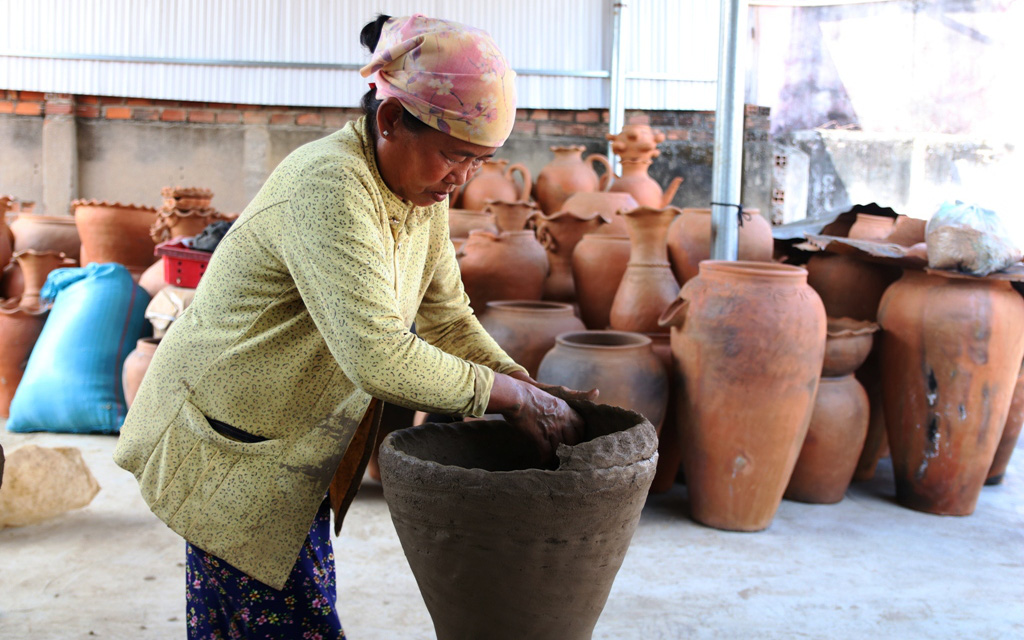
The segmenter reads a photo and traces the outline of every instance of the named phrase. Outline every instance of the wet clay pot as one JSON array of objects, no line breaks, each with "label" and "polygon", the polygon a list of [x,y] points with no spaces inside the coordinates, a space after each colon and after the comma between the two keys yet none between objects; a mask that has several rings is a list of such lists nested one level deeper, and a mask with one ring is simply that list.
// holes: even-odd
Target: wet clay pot
[{"label": "wet clay pot", "polygon": [[160,338],[144,338],[138,340],[135,349],[126,356],[122,369],[122,383],[126,405],[130,407],[137,393],[142,381],[160,341]]},{"label": "wet clay pot", "polygon": [[25,213],[20,213],[10,226],[15,238],[13,247],[15,252],[27,250],[63,252],[68,258],[79,259],[81,241],[74,216],[49,216]]},{"label": "wet clay pot", "polygon": [[585,327],[580,319],[574,315],[572,305],[566,303],[516,300],[502,300],[487,303],[486,310],[480,318],[480,322],[488,333],[515,362],[526,368],[532,377],[536,377],[539,366],[546,353],[555,346],[557,336],[563,333],[584,331]]},{"label": "wet clay pot", "polygon": [[9,417],[10,403],[21,380],[30,354],[41,332],[50,307],[44,306],[20,307],[20,299],[16,298],[0,302],[0,416]]},{"label": "wet clay pot", "polygon": [[21,306],[34,306],[39,304],[39,296],[48,276],[53,270],[64,267],[72,267],[77,265],[76,261],[68,258],[62,253],[51,251],[24,250],[15,254],[15,258],[21,271],[23,282],[23,290],[21,294]]},{"label": "wet clay pot", "polygon": [[498,234],[481,231],[473,231],[462,248],[463,257],[459,260],[463,284],[473,309],[478,314],[484,311],[488,302],[495,300],[540,300],[543,294],[544,282],[549,269],[547,254],[532,231],[505,232]]},{"label": "wet clay pot", "polygon": [[603,191],[595,192],[581,192],[571,195],[562,206],[561,211],[571,212],[578,215],[603,214],[610,222],[602,227],[598,232],[610,235],[621,235],[628,236],[628,226],[625,219],[619,213],[620,211],[637,209],[639,205],[629,193],[612,193]]},{"label": "wet clay pot", "polygon": [[494,215],[488,212],[459,209],[449,209],[449,232],[450,238],[468,238],[471,231],[476,230],[488,231],[492,233],[498,233],[494,220]]},{"label": "wet clay pot", "polygon": [[826,316],[820,299],[806,283],[806,270],[794,266],[757,262],[708,261],[701,262],[699,274],[684,285],[679,298],[662,316],[662,324],[672,327],[672,352],[684,382],[679,408],[684,471],[689,494],[691,516],[700,523],[725,530],[756,531],[768,527],[781,501],[808,428],[823,361],[826,336]]},{"label": "wet clay pot", "polygon": [[848,232],[847,237],[851,239],[881,241],[885,239],[893,230],[895,219],[887,216],[881,216],[869,214],[857,213],[855,221]]},{"label": "wet clay pot", "polygon": [[1016,382],[1010,408],[1004,429],[986,478],[986,485],[996,485],[1001,483],[1010,459],[1015,448],[1024,424],[1024,368]]},{"label": "wet clay pot", "polygon": [[132,274],[136,281],[153,262],[155,244],[150,235],[150,229],[156,220],[156,210],[148,207],[105,202],[76,200],[72,202],[75,222],[82,244],[80,263],[84,266],[93,262],[100,263],[116,262],[124,265]]},{"label": "wet clay pot", "polygon": [[600,389],[599,402],[635,411],[645,417],[659,430],[664,418],[668,399],[668,379],[662,362],[653,350],[651,339],[640,334],[615,331],[581,331],[560,334],[557,338],[555,346],[542,358],[536,378],[540,382],[581,390]]},{"label": "wet clay pot", "polygon": [[573,280],[581,318],[588,329],[597,330],[608,329],[611,309],[615,296],[627,267],[630,255],[630,241],[628,236],[616,236],[599,233],[590,233],[584,235],[573,251],[572,260]]},{"label": "wet clay pot", "polygon": [[[461,193],[460,202],[461,209],[483,210],[488,199],[511,202],[522,200],[529,200],[532,186],[530,171],[523,165],[518,163],[509,165],[508,159],[491,159],[484,162],[479,172],[466,184]],[[521,186],[517,185],[512,175],[518,173],[522,182]]]},{"label": "wet clay pot", "polygon": [[666,242],[668,227],[681,210],[673,207],[659,209],[641,207],[633,210],[620,212],[627,220],[631,242],[631,252],[628,264],[613,302],[609,320],[612,329],[642,333],[656,333],[667,332],[667,328],[659,326],[658,318],[678,295],[679,285],[669,265]]},{"label": "wet clay pot", "polygon": [[[598,153],[582,158],[585,146],[554,146],[549,149],[554,153],[554,157],[538,174],[534,191],[534,196],[543,212],[548,215],[561,211],[566,200],[574,194],[588,192],[605,191],[612,174],[611,167],[607,157]],[[593,168],[595,162],[601,165],[604,171],[600,178]]]},{"label": "wet clay pot", "polygon": [[581,444],[559,447],[557,468],[542,468],[533,445],[505,421],[479,421],[448,424],[428,424],[395,432],[385,439],[379,452],[383,492],[404,551],[432,619],[437,640],[484,638],[491,640],[589,640],[638,523],[655,468],[657,439],[653,426],[640,415],[614,407],[573,402],[587,424]]},{"label": "wet clay pot", "polygon": [[560,212],[549,216],[539,213],[533,219],[536,226],[538,239],[547,252],[550,270],[545,282],[543,296],[545,300],[575,302],[577,298],[573,272],[573,258],[574,250],[585,234],[595,232],[603,225],[608,223],[608,219],[602,214],[579,215],[569,212]]},{"label": "wet clay pot", "polygon": [[878,321],[882,328],[882,372],[886,423],[899,504],[913,509],[943,515],[971,515],[994,457],[1009,410],[1024,351],[1024,299],[1006,282],[962,276],[947,272],[906,270],[904,276],[887,290],[879,306]]},{"label": "wet clay pot", "polygon": [[[710,258],[711,250],[712,209],[684,208],[680,216],[675,219],[669,229],[667,239],[669,255],[673,271],[680,284],[697,275],[699,262]],[[738,260],[747,261],[771,261],[774,244],[770,225],[757,209],[746,209],[739,217],[743,224],[739,227]]]},{"label": "wet clay pot", "polygon": [[483,210],[493,215],[494,223],[499,231],[521,231],[529,228],[528,223],[534,215],[539,213],[540,211],[533,202],[524,200],[511,201],[487,200]]}]

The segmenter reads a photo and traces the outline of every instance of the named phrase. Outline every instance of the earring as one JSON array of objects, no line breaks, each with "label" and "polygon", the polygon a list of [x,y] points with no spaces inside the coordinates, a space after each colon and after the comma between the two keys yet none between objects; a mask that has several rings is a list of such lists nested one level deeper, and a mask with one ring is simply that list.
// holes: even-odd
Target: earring
[{"label": "earring", "polygon": [[385,130],[383,131],[382,132],[382,136],[386,137],[389,135],[389,131]]}]

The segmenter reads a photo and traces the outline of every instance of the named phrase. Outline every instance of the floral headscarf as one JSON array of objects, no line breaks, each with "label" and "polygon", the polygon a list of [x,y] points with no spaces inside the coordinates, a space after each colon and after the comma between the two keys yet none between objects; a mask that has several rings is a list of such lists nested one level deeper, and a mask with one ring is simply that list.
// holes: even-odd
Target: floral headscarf
[{"label": "floral headscarf", "polygon": [[370,61],[360,72],[363,77],[373,76],[371,86],[376,86],[376,98],[396,97],[411,114],[431,127],[461,140],[489,147],[500,147],[510,134],[514,123],[516,95],[514,84],[515,74],[490,36],[484,31],[457,23],[416,14],[412,16],[391,18],[383,26],[380,39]]}]

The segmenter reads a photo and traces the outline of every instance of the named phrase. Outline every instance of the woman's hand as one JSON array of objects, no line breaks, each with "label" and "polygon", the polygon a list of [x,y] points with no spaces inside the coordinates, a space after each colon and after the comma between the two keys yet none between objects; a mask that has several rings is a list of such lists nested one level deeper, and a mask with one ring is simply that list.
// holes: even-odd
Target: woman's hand
[{"label": "woman's hand", "polygon": [[597,388],[585,391],[572,389],[559,385],[552,385],[538,382],[525,372],[514,372],[509,376],[532,385],[548,393],[564,400],[579,400],[596,401],[599,395],[599,391]]},{"label": "woman's hand", "polygon": [[[578,443],[582,438],[585,426],[582,417],[561,398],[543,389],[536,384],[512,376],[496,373],[488,411],[501,413],[506,420],[530,438],[538,449],[542,462],[546,463],[552,459],[559,443],[572,445]],[[550,387],[555,390],[572,391],[561,387]]]}]

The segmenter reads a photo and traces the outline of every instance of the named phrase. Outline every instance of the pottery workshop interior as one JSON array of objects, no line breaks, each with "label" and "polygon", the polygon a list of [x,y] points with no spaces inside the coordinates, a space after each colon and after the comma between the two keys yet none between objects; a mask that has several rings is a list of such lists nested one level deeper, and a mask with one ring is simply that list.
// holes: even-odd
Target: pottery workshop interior
[{"label": "pottery workshop interior", "polygon": [[395,640],[1024,639],[1024,452],[1024,243],[1019,76],[1023,0],[54,0],[0,0],[0,331],[0,638],[13,640],[218,638]]}]

